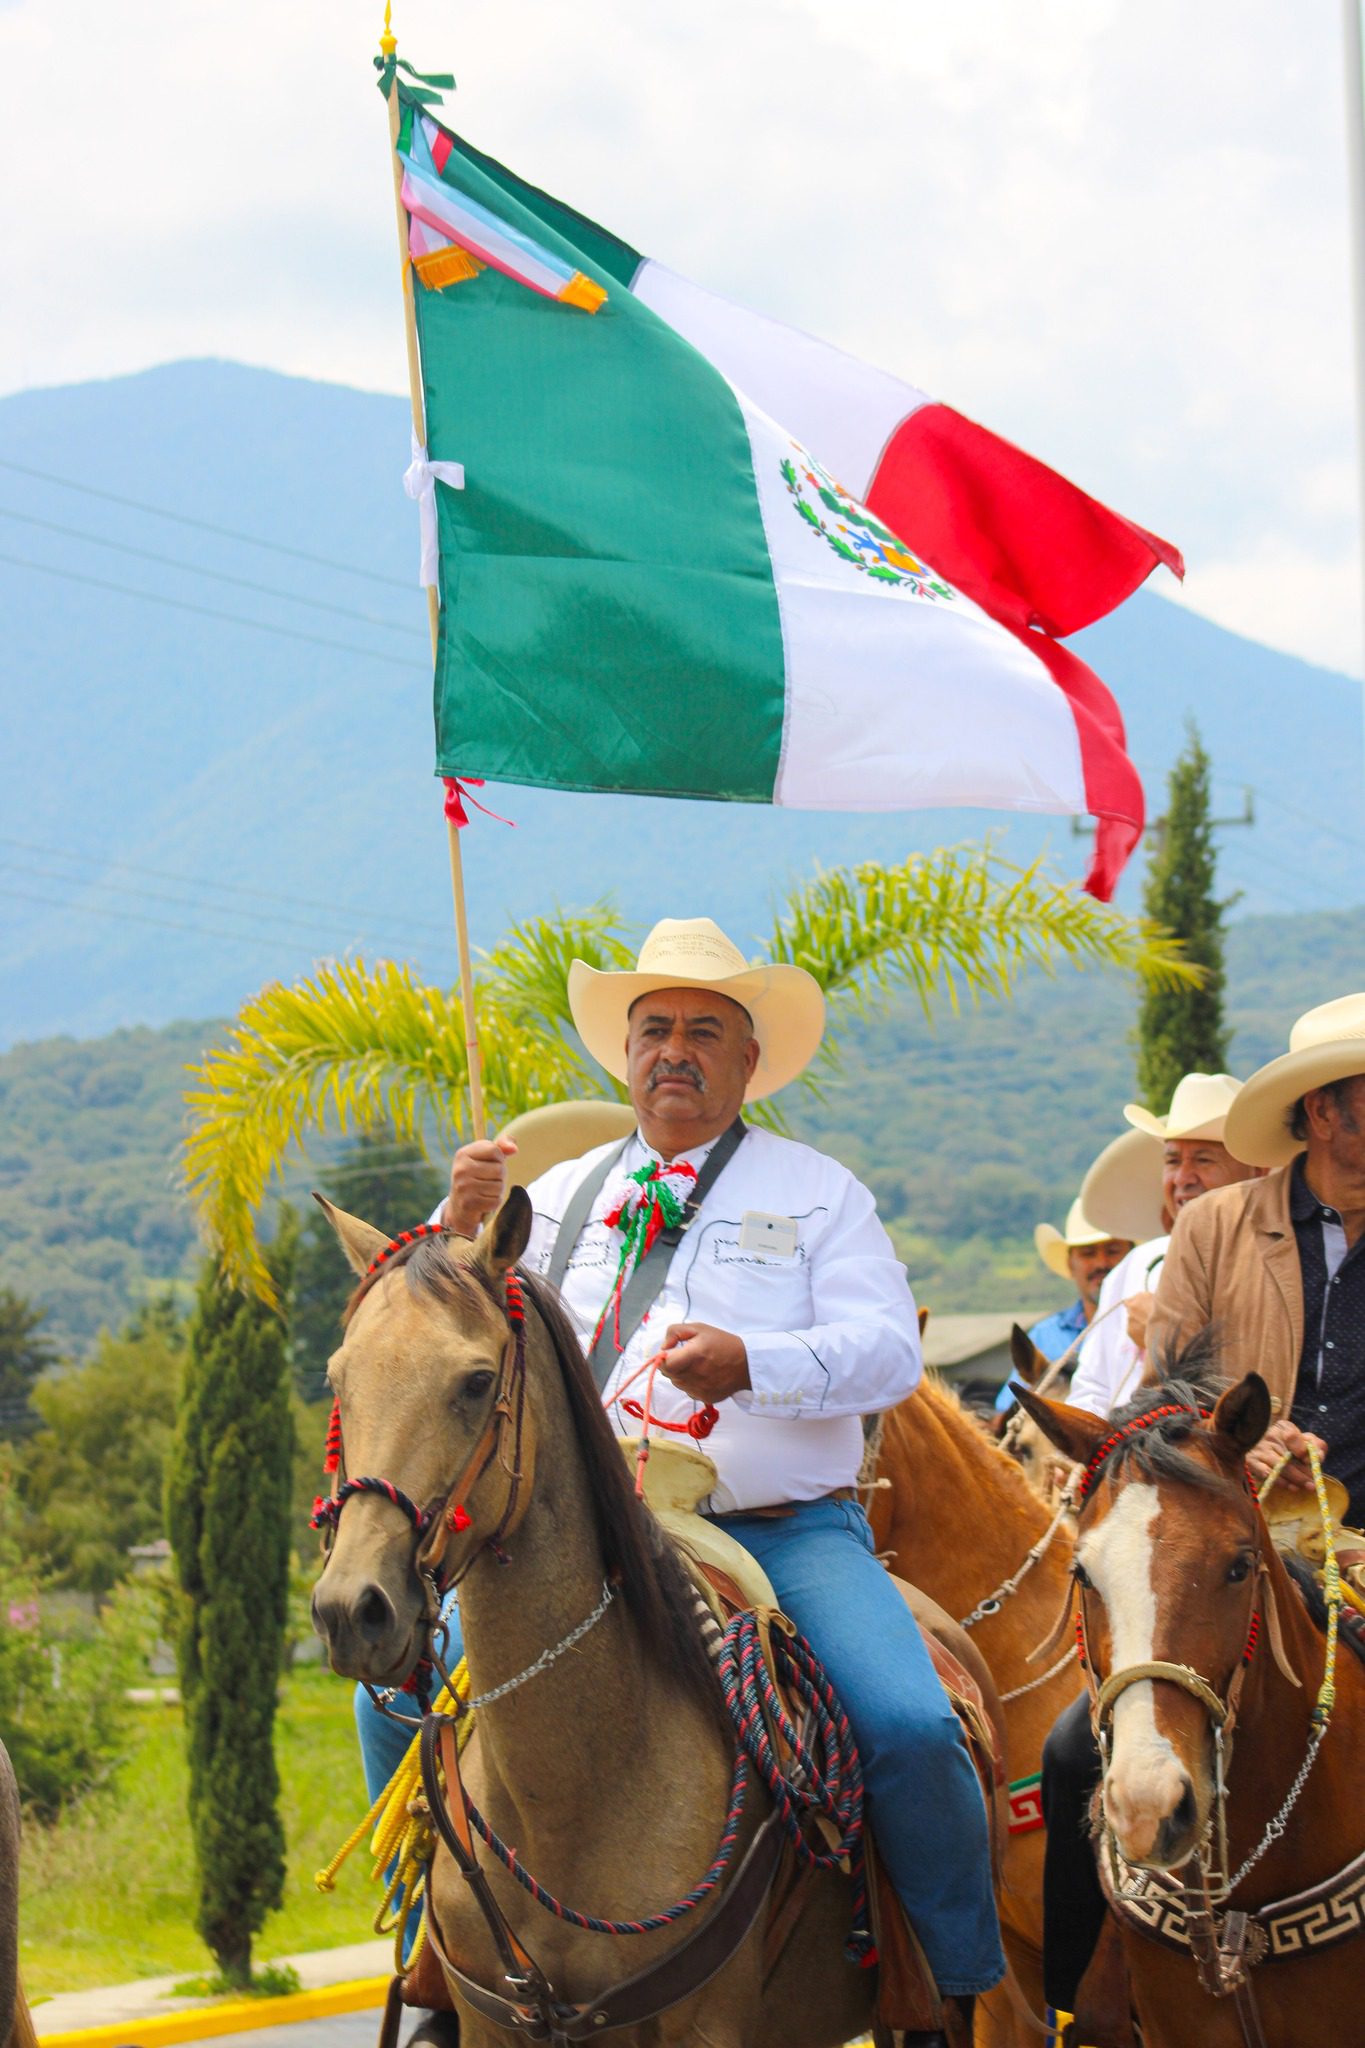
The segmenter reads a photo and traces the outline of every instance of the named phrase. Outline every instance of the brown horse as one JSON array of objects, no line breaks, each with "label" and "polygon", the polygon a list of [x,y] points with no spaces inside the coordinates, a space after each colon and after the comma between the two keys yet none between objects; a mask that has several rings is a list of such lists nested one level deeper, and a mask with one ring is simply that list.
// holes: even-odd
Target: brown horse
[{"label": "brown horse", "polygon": [[[506,1279],[525,1246],[532,1214],[525,1192],[515,1189],[476,1245],[430,1236],[361,1286],[330,1374],[340,1399],[348,1472],[383,1477],[392,1489],[351,1495],[313,1601],[336,1670],[383,1687],[404,1681],[424,1644],[427,1603],[413,1527],[395,1494],[438,1508],[432,1530],[444,1569],[458,1581],[468,1666],[475,1695],[485,1695],[465,1772],[468,1795],[539,1883],[571,1906],[613,1921],[650,1915],[688,1894],[715,1855],[730,1796],[734,1738],[696,1622],[691,1585],[640,1504],[571,1330],[547,1292],[527,1281],[520,1344]],[[837,1870],[817,1876],[766,1984],[761,1929],[750,1928],[716,1976],[653,2019],[609,2029],[612,2042],[742,2048],[833,2048],[867,2029],[874,1976],[842,1959],[852,1906],[848,1879]],[[713,1897],[677,1925],[626,1940],[581,1930],[537,1905],[501,1865],[481,1849],[491,1891],[507,1924],[564,2001],[597,2003],[628,1977],[673,1952],[693,1927],[726,1911]],[[431,1907],[441,1946],[478,1987],[505,1992],[509,1973],[472,1895],[443,1847],[431,1871]],[[351,1265],[363,1274],[386,1244],[378,1230],[328,1209]],[[454,1986],[463,2048],[491,2048],[508,2037]],[[767,1810],[753,1789],[741,1827],[740,1854]]]},{"label": "brown horse", "polygon": [[1365,2041],[1360,1992],[1365,1966],[1365,1821],[1359,1793],[1365,1768],[1365,1671],[1349,1652],[1339,1662],[1330,1726],[1295,1797],[1296,1776],[1312,1752],[1325,1645],[1274,1548],[1245,1474],[1245,1459],[1272,1419],[1266,1384],[1254,1372],[1216,1398],[1201,1385],[1168,1378],[1106,1420],[1026,1393],[1025,1403],[1059,1450],[1087,1468],[1075,1559],[1082,1623],[1106,1758],[1101,1798],[1102,1863],[1123,1891],[1117,1909],[1131,1992],[1147,2048],[1311,2047]]},{"label": "brown horse", "polygon": [[[1053,1517],[979,1421],[938,1381],[928,1376],[916,1393],[885,1417],[876,1472],[888,1484],[873,1492],[869,1511],[880,1554],[957,1618],[964,1619],[1020,1571],[1053,1524]],[[1009,1772],[1018,1809],[1038,1795],[1028,1782],[1039,1774],[1043,1742],[1058,1712],[1073,1699],[1081,1683],[1074,1657],[1056,1653],[1040,1665],[1027,1663],[1028,1653],[1047,1636],[1065,1594],[1073,1543],[1068,1524],[1061,1523],[1037,1562],[1019,1578],[1018,1590],[972,1624],[972,1639],[985,1657],[1004,1704]],[[1042,2012],[1042,1867],[1044,1836],[1040,1826],[1007,1837],[998,1902],[1005,1947],[1019,1984],[1034,2012]],[[975,2037],[980,2048],[1019,2048],[1036,2037],[1001,1988],[978,2002]]]}]

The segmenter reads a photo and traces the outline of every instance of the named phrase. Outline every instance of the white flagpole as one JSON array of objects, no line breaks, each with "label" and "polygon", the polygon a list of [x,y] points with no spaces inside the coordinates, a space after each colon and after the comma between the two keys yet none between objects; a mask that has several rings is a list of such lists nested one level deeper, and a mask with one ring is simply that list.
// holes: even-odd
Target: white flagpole
[{"label": "white flagpole", "polygon": [[1352,349],[1355,371],[1357,459],[1358,457],[1362,617],[1365,621],[1365,55],[1362,50],[1361,0],[1342,0],[1344,43],[1344,73],[1353,302]]}]

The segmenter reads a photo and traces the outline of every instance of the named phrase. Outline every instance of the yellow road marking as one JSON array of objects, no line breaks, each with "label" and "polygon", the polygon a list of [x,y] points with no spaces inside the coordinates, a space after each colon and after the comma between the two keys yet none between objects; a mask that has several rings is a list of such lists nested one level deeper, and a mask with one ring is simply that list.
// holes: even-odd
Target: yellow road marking
[{"label": "yellow road marking", "polygon": [[[108,2024],[54,2033],[40,2033],[40,2048],[173,2048],[173,2044],[197,2041],[280,2024],[379,2008],[383,2005],[390,1978],[376,1977],[275,1997],[193,2008],[139,2019],[125,2019]],[[34,2017],[41,2028],[41,2006]]]}]

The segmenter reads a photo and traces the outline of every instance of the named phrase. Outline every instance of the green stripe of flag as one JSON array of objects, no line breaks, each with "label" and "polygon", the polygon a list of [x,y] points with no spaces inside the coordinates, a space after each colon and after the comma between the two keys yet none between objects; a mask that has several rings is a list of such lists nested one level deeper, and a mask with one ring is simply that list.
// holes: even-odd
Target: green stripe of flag
[{"label": "green stripe of flag", "polygon": [[464,464],[464,490],[439,489],[442,620],[436,671],[437,772],[553,786],[772,801],[782,739],[785,683],[781,625],[742,413],[728,385],[701,356],[629,293],[621,274],[634,275],[636,253],[542,196],[525,205],[519,181],[461,145],[443,167],[444,180],[606,285],[609,298],[595,315],[545,298],[491,268],[438,294],[415,283],[430,455]]}]

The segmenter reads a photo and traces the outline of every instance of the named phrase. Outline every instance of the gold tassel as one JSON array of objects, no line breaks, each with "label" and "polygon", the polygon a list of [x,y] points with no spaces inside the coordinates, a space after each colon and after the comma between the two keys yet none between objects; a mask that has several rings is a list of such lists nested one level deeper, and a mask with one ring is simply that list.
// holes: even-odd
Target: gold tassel
[{"label": "gold tassel", "polygon": [[608,297],[605,289],[581,273],[576,272],[568,284],[563,287],[558,295],[560,302],[576,306],[590,313],[595,313]]},{"label": "gold tassel", "polygon": [[471,279],[479,274],[486,266],[457,244],[427,253],[413,261],[413,269],[427,289],[440,291],[453,284]]}]

